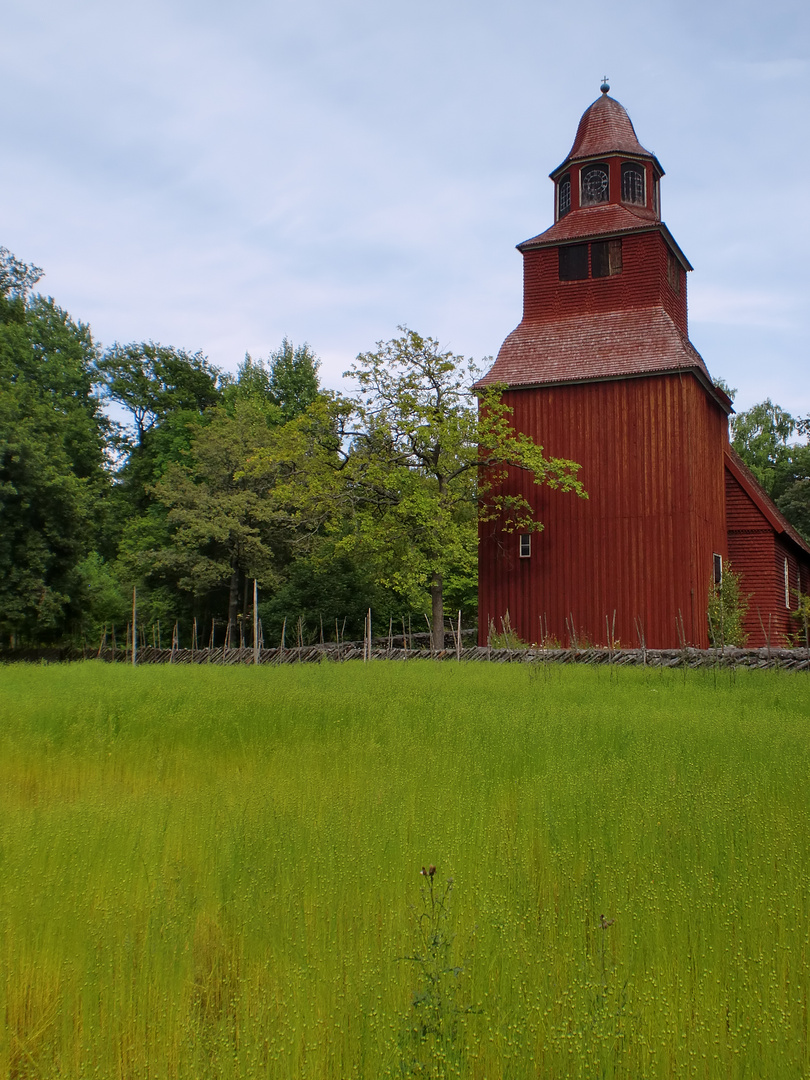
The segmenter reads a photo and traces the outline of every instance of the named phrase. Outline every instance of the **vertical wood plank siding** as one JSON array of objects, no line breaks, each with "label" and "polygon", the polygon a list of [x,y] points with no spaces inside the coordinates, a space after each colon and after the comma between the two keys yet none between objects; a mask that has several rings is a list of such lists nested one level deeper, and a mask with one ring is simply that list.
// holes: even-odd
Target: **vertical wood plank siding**
[{"label": "vertical wood plank siding", "polygon": [[590,497],[586,500],[534,485],[530,476],[512,470],[506,484],[527,496],[546,529],[533,537],[531,558],[519,559],[518,535],[501,532],[498,521],[481,524],[479,564],[479,641],[485,644],[490,619],[498,627],[508,609],[511,624],[525,641],[539,641],[543,616],[551,634],[567,645],[571,643],[565,620],[572,617],[578,638],[606,644],[606,615],[611,624],[616,611],[616,636],[628,647],[636,642],[635,619],[641,620],[649,647],[671,647],[678,644],[676,620],[680,611],[688,642],[703,647],[708,645],[706,610],[715,551],[727,559],[723,455],[727,419],[690,373],[507,391],[504,396],[513,413],[513,425],[544,446],[546,455],[568,458],[581,463],[580,477]]}]

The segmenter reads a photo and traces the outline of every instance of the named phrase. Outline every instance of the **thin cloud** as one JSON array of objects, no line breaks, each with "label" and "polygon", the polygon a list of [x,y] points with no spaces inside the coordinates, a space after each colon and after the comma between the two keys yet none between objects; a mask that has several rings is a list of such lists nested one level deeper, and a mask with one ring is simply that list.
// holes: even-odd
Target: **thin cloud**
[{"label": "thin cloud", "polygon": [[[46,269],[43,287],[105,342],[149,338],[207,352],[213,362],[233,370],[246,352],[267,356],[285,334],[324,355],[324,378],[337,378],[355,356],[404,322],[468,355],[494,354],[519,317],[522,298],[521,264],[513,245],[553,223],[550,172],[569,150],[581,112],[597,97],[604,72],[633,119],[642,143],[658,152],[667,171],[661,187],[668,224],[697,269],[690,283],[692,321],[722,350],[721,331],[743,325],[772,332],[772,364],[810,405],[810,389],[802,361],[810,342],[810,311],[796,299],[810,292],[806,257],[810,232],[799,179],[810,172],[810,142],[800,137],[808,103],[807,61],[801,59],[809,16],[754,3],[654,5],[628,0],[621,21],[595,0],[582,0],[575,21],[561,6],[506,0],[496,9],[482,0],[418,0],[397,7],[372,0],[236,0],[226,9],[210,0],[141,0],[136,4],[9,0],[0,41],[6,92],[0,199],[0,243]],[[753,371],[762,345],[730,333],[742,370]],[[772,163],[789,148],[790,168],[775,174]]]},{"label": "thin cloud", "polygon": [[771,291],[739,290],[717,285],[710,285],[690,290],[689,309],[690,320],[699,323],[711,323],[785,330],[795,328],[799,321],[800,306],[796,298]]}]

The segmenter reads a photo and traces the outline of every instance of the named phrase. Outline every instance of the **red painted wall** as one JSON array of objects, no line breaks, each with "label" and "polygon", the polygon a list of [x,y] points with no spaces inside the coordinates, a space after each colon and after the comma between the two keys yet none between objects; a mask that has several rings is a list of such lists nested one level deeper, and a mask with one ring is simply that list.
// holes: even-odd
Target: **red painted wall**
[{"label": "red painted wall", "polygon": [[668,246],[660,232],[622,235],[623,272],[607,277],[574,281],[559,281],[559,247],[531,250],[524,252],[524,321],[542,321],[579,315],[657,306],[663,307],[680,331],[687,335],[687,297],[686,272],[678,265],[679,291],[672,290],[667,277],[667,256]]},{"label": "red painted wall", "polygon": [[[751,647],[765,647],[769,637],[771,646],[785,645],[798,629],[798,622],[789,615],[798,605],[799,574],[802,566],[791,543],[784,541],[730,471],[726,469],[725,480],[729,541],[729,561],[733,570],[741,575],[741,589],[748,602],[748,610],[743,624]],[[784,560],[788,559],[789,590],[787,606],[785,595]]]},{"label": "red painted wall", "polygon": [[497,627],[508,609],[512,626],[529,642],[539,641],[543,616],[550,634],[570,645],[566,619],[573,619],[578,637],[606,644],[606,615],[623,645],[636,645],[635,618],[642,622],[648,647],[678,646],[677,620],[680,612],[688,642],[708,646],[706,611],[714,551],[727,559],[723,454],[727,431],[726,416],[691,373],[508,391],[504,394],[516,427],[544,446],[547,455],[569,458],[582,464],[580,476],[589,494],[588,501],[534,485],[529,475],[513,472],[508,482],[526,494],[546,529],[532,537],[532,557],[520,559],[517,536],[501,533],[495,521],[481,524],[479,560],[479,641],[485,645],[490,618]]}]

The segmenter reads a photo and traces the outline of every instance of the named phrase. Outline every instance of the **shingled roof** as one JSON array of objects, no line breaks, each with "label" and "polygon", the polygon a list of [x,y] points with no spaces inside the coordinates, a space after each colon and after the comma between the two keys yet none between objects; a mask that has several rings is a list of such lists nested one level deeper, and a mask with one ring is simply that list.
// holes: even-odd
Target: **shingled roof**
[{"label": "shingled roof", "polygon": [[604,92],[582,115],[573,145],[563,164],[553,171],[552,177],[570,162],[615,153],[646,156],[654,159],[662,176],[663,171],[652,153],[644,148],[638,141],[632,122],[623,106]]},{"label": "shingled roof", "polygon": [[543,322],[522,322],[506,339],[493,366],[475,385],[481,387],[501,382],[512,388],[628,377],[678,371],[693,371],[709,389],[713,383],[703,360],[685,335],[680,332],[671,318],[660,306],[595,314],[584,314]]},{"label": "shingled roof", "polygon": [[517,245],[521,251],[537,246],[551,245],[575,239],[579,239],[611,233],[616,234],[658,227],[658,218],[655,212],[642,206],[632,207],[610,203],[605,203],[581,209],[568,214],[542,233]]}]

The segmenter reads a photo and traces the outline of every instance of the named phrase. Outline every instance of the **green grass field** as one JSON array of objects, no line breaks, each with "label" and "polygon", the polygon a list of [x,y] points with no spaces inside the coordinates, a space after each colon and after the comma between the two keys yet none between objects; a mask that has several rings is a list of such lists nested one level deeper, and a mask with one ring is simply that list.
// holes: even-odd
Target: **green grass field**
[{"label": "green grass field", "polygon": [[[567,668],[386,662],[273,668],[126,668],[89,664],[0,668],[0,1076],[80,1078],[378,1078],[390,1076],[533,1077],[800,1077],[810,1075],[810,681],[803,675],[689,673]],[[453,878],[446,909],[432,910],[429,896],[442,897]],[[434,863],[435,879],[419,874]]]}]

